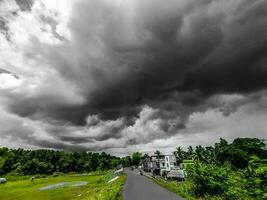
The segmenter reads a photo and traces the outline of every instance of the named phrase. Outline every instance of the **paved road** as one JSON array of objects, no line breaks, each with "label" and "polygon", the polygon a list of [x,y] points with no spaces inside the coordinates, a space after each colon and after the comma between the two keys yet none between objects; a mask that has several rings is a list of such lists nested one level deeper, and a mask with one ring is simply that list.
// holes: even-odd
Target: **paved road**
[{"label": "paved road", "polygon": [[127,178],[126,183],[124,187],[122,195],[123,195],[123,200],[182,200],[184,199],[171,192],[163,188],[156,184],[151,180],[143,176],[139,175],[137,171],[132,171],[128,169],[124,169],[125,173],[127,174]]}]

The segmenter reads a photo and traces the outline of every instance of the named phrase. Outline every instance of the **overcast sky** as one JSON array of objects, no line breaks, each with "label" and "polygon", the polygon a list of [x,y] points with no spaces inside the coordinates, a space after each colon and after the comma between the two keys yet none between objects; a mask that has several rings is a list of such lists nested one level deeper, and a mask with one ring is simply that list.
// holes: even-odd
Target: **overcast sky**
[{"label": "overcast sky", "polygon": [[178,146],[199,145],[211,145],[221,137],[231,140],[237,137],[252,137],[267,138],[267,0],[111,0],[0,0],[0,146],[31,148],[47,148],[73,150],[103,151],[117,155],[125,155],[134,151],[153,152],[157,149],[167,153],[171,152]]}]

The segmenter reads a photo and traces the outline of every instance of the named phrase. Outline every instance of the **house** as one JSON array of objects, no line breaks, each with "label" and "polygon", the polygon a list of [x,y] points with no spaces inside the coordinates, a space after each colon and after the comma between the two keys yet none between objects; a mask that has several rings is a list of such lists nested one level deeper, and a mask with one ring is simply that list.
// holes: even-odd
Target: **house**
[{"label": "house", "polygon": [[165,160],[165,165],[166,165],[165,167],[167,171],[178,169],[177,163],[176,161],[176,157],[173,155],[166,155],[164,156]]},{"label": "house", "polygon": [[141,166],[143,170],[147,172],[151,172],[155,175],[162,175],[166,174],[172,170],[176,170],[179,169],[176,163],[176,159],[174,155],[160,155],[158,156],[155,155],[141,159]]},{"label": "house", "polygon": [[167,175],[169,172],[174,171],[179,169],[178,165],[177,167],[176,157],[173,155],[164,155],[164,160],[165,161],[161,162],[160,171],[160,173],[163,177],[163,175]]},{"label": "house", "polygon": [[161,156],[151,156],[151,172],[155,175],[161,175],[161,170],[164,170],[165,168],[165,160],[164,155],[159,155]]},{"label": "house", "polygon": [[144,157],[146,158],[142,158],[140,163],[141,169],[142,169],[146,172],[151,172],[152,166],[151,157]]}]

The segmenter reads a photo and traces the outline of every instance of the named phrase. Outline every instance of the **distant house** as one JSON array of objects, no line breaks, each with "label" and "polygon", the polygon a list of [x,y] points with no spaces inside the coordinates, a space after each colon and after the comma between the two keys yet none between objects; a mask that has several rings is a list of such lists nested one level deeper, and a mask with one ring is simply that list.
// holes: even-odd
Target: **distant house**
[{"label": "distant house", "polygon": [[141,160],[140,164],[142,169],[147,172],[151,172],[152,166],[151,157],[146,157],[142,159]]},{"label": "distant house", "polygon": [[[173,155],[164,155],[164,163],[163,161],[160,169],[160,175],[170,175],[166,177],[168,177],[171,178],[173,174],[175,177],[179,169],[178,165],[177,167],[176,157]],[[173,178],[175,178],[174,176]]]},{"label": "distant house", "polygon": [[161,175],[166,174],[172,170],[177,170],[179,169],[176,163],[176,159],[174,155],[162,155],[158,156],[155,155],[141,159],[141,166],[143,170],[147,172],[151,172],[155,175]]},{"label": "distant house", "polygon": [[166,165],[165,167],[167,171],[178,169],[176,158],[174,155],[166,155],[164,156],[165,160],[165,165]]}]

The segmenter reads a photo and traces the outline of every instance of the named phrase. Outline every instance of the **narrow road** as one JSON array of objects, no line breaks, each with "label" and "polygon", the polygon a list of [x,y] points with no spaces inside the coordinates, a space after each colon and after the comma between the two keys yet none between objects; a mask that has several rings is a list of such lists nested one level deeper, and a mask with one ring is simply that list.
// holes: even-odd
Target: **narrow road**
[{"label": "narrow road", "polygon": [[128,169],[124,169],[125,173],[127,174],[127,178],[126,183],[123,190],[122,197],[123,195],[123,200],[184,200],[184,199],[169,191],[163,188],[156,184],[151,180],[150,179],[143,176],[139,175],[137,171],[132,171]]}]

